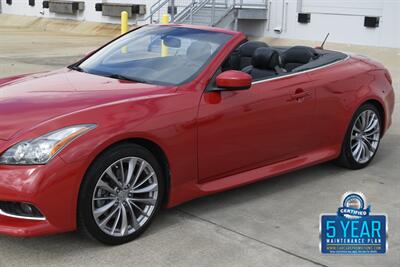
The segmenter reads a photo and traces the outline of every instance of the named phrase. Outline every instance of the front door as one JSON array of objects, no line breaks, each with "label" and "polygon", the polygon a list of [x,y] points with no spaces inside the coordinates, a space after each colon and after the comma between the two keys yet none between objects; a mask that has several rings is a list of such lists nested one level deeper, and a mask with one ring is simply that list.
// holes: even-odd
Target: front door
[{"label": "front door", "polygon": [[200,182],[212,180],[260,167],[297,156],[313,148],[313,135],[315,100],[315,93],[307,74],[297,74],[261,81],[254,82],[249,90],[238,91],[204,92],[200,103],[198,121],[198,148],[199,178]]}]

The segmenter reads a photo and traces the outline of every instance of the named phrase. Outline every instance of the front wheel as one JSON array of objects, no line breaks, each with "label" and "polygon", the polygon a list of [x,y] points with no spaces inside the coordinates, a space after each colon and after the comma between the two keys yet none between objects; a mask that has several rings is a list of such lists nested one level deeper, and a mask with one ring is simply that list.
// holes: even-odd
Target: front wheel
[{"label": "front wheel", "polygon": [[144,147],[133,144],[122,144],[108,150],[96,159],[89,169],[82,184],[79,197],[78,218],[79,227],[90,236],[105,244],[116,245],[131,241],[144,232],[155,216],[161,205],[164,189],[164,182],[160,166],[155,157]]},{"label": "front wheel", "polygon": [[360,107],[356,112],[347,131],[345,139],[342,146],[342,151],[338,161],[339,164],[350,169],[360,169],[366,167],[373,159],[379,147],[381,136],[381,130],[382,120],[381,115],[377,108],[373,105],[368,103]]}]

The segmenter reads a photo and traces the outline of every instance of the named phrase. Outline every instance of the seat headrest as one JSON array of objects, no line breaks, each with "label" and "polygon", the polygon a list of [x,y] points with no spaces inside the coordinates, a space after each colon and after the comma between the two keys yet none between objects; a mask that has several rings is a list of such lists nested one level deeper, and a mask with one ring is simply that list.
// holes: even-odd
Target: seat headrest
[{"label": "seat headrest", "polygon": [[206,58],[205,59],[210,57],[212,53],[212,49],[210,44],[206,42],[199,41],[195,41],[188,47],[186,52],[187,56],[190,60],[198,60],[204,58]]},{"label": "seat headrest", "polygon": [[283,53],[282,54],[282,62],[283,64],[288,63],[297,63],[304,64],[309,63],[311,59],[315,59],[318,55],[314,49],[310,47],[302,46],[295,46],[290,48]]},{"label": "seat headrest", "polygon": [[251,63],[254,68],[261,69],[267,69],[274,70],[275,67],[279,65],[279,53],[271,48],[267,47],[261,47],[256,49],[253,55],[252,59],[252,63]]},{"label": "seat headrest", "polygon": [[265,43],[260,41],[248,41],[240,46],[239,49],[240,55],[243,57],[252,57],[256,49],[260,47],[267,47],[269,46]]}]

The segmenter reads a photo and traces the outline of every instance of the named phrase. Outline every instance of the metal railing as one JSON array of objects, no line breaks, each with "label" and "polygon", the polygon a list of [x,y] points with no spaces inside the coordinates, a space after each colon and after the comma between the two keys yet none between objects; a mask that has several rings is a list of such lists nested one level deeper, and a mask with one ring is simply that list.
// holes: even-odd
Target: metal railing
[{"label": "metal railing", "polygon": [[165,14],[169,13],[170,15],[170,21],[174,23],[176,15],[180,14],[182,10],[186,9],[188,7],[192,4],[192,0],[157,0],[150,8],[149,13],[146,17],[138,19],[137,18],[137,22],[147,22],[151,24],[154,23],[159,23],[162,15]]},{"label": "metal railing", "polygon": [[210,0],[199,0],[201,1],[192,0],[192,3],[185,8],[176,16],[175,21],[176,22],[183,22],[188,20],[188,18],[190,19],[190,23],[193,23],[193,15],[196,13],[210,2]]},{"label": "metal railing", "polygon": [[[253,0],[249,4],[244,0],[158,0],[151,6],[149,15],[141,19],[138,19],[137,22],[159,23],[162,14],[170,13],[170,21],[177,23],[188,22],[192,24],[194,15],[202,9],[206,7],[211,9],[210,24],[208,25],[214,26],[217,24],[234,9],[241,8],[268,8],[268,0],[259,0],[259,4]],[[216,9],[219,9],[223,8],[227,10],[220,16],[216,18]]]},{"label": "metal railing", "polygon": [[267,8],[269,0],[260,0],[256,2],[257,1],[252,0],[251,3],[246,2],[243,0],[234,0],[234,4],[236,8]]},{"label": "metal railing", "polygon": [[224,16],[228,13],[230,12],[233,7],[233,6],[229,4],[229,0],[220,1],[214,0],[199,0],[201,1],[192,0],[192,3],[184,9],[176,16],[175,21],[176,22],[188,22],[193,23],[193,16],[200,10],[206,7],[211,9],[210,16],[210,21],[209,25],[215,25],[221,18],[217,18],[216,15],[216,9],[218,8],[222,8],[226,9],[226,14],[224,14]]},{"label": "metal railing", "polygon": [[171,0],[159,0],[150,7],[150,10],[149,15],[143,18],[137,20],[137,22],[145,22],[149,21],[150,24],[154,23],[154,22],[158,23],[160,20],[160,14],[158,14],[158,19],[155,21],[154,18],[157,13],[160,13],[160,10],[166,6],[170,1]]}]

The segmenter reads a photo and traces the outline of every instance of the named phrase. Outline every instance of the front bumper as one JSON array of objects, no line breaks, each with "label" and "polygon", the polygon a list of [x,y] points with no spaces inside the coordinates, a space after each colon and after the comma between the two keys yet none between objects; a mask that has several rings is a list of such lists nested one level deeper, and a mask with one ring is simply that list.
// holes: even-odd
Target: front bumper
[{"label": "front bumper", "polygon": [[76,230],[76,212],[79,187],[85,170],[82,169],[79,162],[67,164],[59,157],[55,157],[51,162],[46,165],[36,166],[10,166],[0,165],[0,201],[21,202],[32,203],[44,216],[45,220],[34,220],[22,218],[14,218],[4,215],[0,215],[0,234],[3,234],[22,237],[29,237],[71,231]]}]

